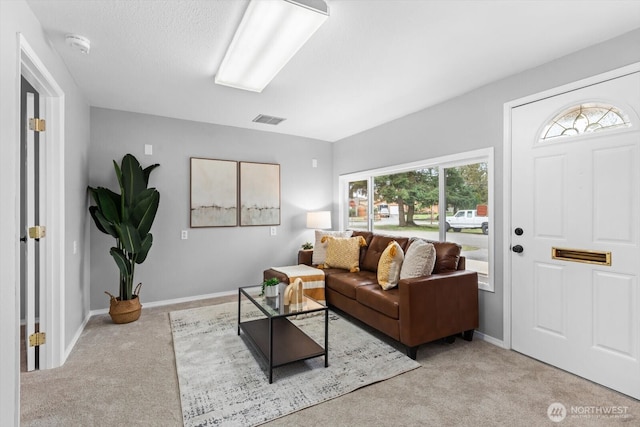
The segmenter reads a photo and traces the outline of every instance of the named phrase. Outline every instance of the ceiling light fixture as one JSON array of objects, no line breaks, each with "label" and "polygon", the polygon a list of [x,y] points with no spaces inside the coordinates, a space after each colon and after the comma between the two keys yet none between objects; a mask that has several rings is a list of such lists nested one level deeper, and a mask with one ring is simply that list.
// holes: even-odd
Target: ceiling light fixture
[{"label": "ceiling light fixture", "polygon": [[67,34],[65,37],[66,44],[75,49],[79,50],[83,54],[89,54],[90,48],[90,40],[85,37],[75,34]]},{"label": "ceiling light fixture", "polygon": [[328,5],[322,0],[252,0],[248,7],[220,66],[215,78],[215,83],[249,91],[261,92],[294,55],[310,38],[329,16]]}]

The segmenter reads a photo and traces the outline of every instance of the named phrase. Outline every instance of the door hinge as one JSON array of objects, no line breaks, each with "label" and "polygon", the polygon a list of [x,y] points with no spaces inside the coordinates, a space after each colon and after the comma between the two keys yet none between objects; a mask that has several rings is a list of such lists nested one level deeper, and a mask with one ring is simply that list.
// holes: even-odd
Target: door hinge
[{"label": "door hinge", "polygon": [[37,239],[44,238],[46,235],[46,227],[44,226],[34,226],[28,228],[29,237],[33,239]]},{"label": "door hinge", "polygon": [[37,332],[30,335],[29,336],[29,346],[31,347],[43,345],[46,343],[46,333],[44,332]]},{"label": "door hinge", "polygon": [[30,118],[29,121],[29,129],[36,132],[44,132],[46,128],[46,123],[44,119],[34,118]]}]

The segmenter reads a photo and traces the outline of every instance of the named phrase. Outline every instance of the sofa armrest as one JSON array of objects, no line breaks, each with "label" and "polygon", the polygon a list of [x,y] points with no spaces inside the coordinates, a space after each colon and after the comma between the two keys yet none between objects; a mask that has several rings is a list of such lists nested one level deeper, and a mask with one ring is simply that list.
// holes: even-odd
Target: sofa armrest
[{"label": "sofa armrest", "polygon": [[290,284],[289,277],[284,273],[280,272],[273,269],[268,269],[263,271],[263,280],[265,281],[272,278],[276,278],[282,283]]},{"label": "sofa armrest", "polygon": [[313,250],[299,250],[298,255],[298,264],[304,264],[310,266],[312,265],[313,254]]},{"label": "sofa armrest", "polygon": [[478,281],[476,272],[467,270],[443,273],[417,278],[401,280],[398,285],[399,290],[400,328],[400,340],[404,345],[415,346],[438,339],[469,330],[477,329],[479,323],[478,308]]}]

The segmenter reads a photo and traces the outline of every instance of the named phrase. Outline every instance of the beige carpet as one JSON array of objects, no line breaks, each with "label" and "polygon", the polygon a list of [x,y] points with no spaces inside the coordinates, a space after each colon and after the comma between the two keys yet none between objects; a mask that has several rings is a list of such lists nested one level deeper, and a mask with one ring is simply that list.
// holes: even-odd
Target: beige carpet
[{"label": "beige carpet", "polygon": [[[472,426],[489,425],[522,426],[555,425],[568,426],[638,425],[640,421],[640,402],[511,351],[504,350],[482,341],[467,342],[460,339],[450,345],[438,342],[421,346],[417,356],[422,367],[273,421],[268,426],[308,425],[317,426],[362,426],[379,425],[398,426]],[[149,309],[145,308],[139,321],[128,325],[112,325],[107,314],[92,318],[64,366],[53,370],[21,374],[21,410],[23,426],[182,426],[182,416],[168,312],[234,300],[236,296],[223,299],[208,300]],[[572,406],[583,411],[592,408],[625,407],[627,418],[569,416],[559,424],[552,423],[547,416],[547,410],[553,402],[562,403],[569,411]]]}]

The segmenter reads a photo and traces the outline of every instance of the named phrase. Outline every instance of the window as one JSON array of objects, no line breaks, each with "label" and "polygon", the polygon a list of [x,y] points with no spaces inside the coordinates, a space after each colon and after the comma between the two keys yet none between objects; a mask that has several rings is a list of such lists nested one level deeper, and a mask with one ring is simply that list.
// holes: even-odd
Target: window
[{"label": "window", "polygon": [[368,185],[367,180],[360,180],[356,181],[352,181],[348,183],[348,195],[349,199],[348,204],[348,223],[347,228],[351,229],[366,230],[368,229],[368,214],[369,210],[368,205]]},{"label": "window", "polygon": [[416,227],[423,227],[434,233],[433,238],[437,239],[437,223],[433,226],[434,206],[437,205],[439,191],[438,184],[438,168],[421,168],[419,169],[373,177],[374,192],[374,217],[372,229],[381,231],[387,234],[396,234],[400,235]]},{"label": "window", "polygon": [[477,271],[479,284],[489,287],[489,225],[488,208],[489,202],[488,161],[481,161],[457,166],[445,167],[445,198],[446,205],[444,229],[446,234],[445,240],[455,242],[462,246],[461,254],[465,257],[467,269]]},{"label": "window", "polygon": [[628,116],[619,109],[611,105],[605,104],[587,103],[572,107],[560,113],[546,125],[541,134],[540,141],[561,137],[573,136],[605,130],[610,130],[622,127],[630,127],[631,123]]},{"label": "window", "polygon": [[492,208],[492,176],[493,148],[477,151],[341,176],[340,181],[340,199],[343,215],[340,219],[341,228],[374,231],[381,234],[423,238],[429,240],[452,241],[462,245],[462,254],[466,259],[466,268],[478,272],[480,289],[493,291],[493,282],[491,272],[493,268],[493,236],[490,230]]}]

